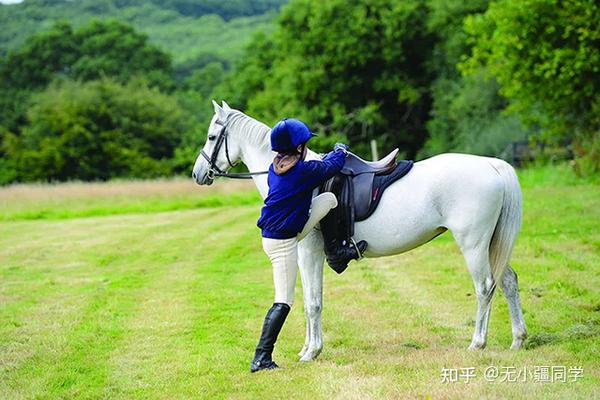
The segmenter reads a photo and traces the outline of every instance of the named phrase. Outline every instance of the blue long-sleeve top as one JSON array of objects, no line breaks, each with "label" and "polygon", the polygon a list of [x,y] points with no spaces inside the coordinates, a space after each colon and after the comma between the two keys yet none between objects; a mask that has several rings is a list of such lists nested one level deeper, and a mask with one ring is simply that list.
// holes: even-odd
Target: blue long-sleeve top
[{"label": "blue long-sleeve top", "polygon": [[302,230],[308,219],[313,190],[332,177],[341,170],[344,164],[346,155],[341,151],[333,151],[321,160],[313,160],[307,161],[299,160],[296,165],[282,175],[277,175],[272,164],[269,169],[268,178],[269,191],[256,226],[262,229],[262,236],[266,238],[281,239],[286,239],[294,237]]}]

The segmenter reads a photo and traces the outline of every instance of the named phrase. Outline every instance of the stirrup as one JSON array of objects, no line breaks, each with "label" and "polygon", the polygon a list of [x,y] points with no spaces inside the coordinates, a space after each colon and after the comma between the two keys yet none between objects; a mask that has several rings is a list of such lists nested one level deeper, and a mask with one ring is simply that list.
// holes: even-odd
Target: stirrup
[{"label": "stirrup", "polygon": [[359,257],[356,260],[358,261],[364,258],[363,254],[360,251],[353,237],[349,239],[351,240],[351,242],[357,253]]}]

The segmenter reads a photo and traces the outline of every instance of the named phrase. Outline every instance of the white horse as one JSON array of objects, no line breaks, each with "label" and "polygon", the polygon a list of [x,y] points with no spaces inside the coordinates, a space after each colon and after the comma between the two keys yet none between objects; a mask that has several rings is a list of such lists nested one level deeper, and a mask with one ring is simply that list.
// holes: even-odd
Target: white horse
[{"label": "white horse", "polygon": [[[512,327],[512,349],[520,348],[527,335],[520,302],[517,275],[508,264],[521,221],[521,191],[514,169],[507,163],[499,159],[461,154],[443,154],[415,163],[410,173],[386,189],[375,212],[368,219],[356,223],[354,239],[368,241],[369,245],[364,257],[377,257],[403,253],[426,243],[447,230],[451,230],[464,256],[473,281],[477,297],[477,308],[474,333],[469,349],[480,349],[485,347],[492,298],[498,281],[508,301]],[[238,161],[244,162],[250,172],[267,171],[275,154],[270,149],[270,128],[239,111],[231,109],[224,101],[222,107],[213,101],[215,112],[208,130],[208,139],[194,165],[193,176],[198,184],[211,184],[215,175],[227,175],[227,170]],[[304,308],[307,321],[307,332],[304,346],[300,353],[301,361],[314,360],[321,352],[323,345],[322,327],[321,323],[324,255],[323,238],[319,231],[315,229],[299,243],[299,264],[304,296]],[[267,175],[258,173],[251,176],[264,199],[268,194]],[[319,158],[314,152],[309,151],[308,159]]]}]

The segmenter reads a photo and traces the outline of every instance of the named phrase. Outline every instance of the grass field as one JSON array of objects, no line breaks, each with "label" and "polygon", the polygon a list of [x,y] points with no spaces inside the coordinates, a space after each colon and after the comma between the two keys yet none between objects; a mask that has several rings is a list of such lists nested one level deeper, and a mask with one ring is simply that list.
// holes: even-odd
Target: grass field
[{"label": "grass field", "polygon": [[[260,234],[255,225],[261,203],[246,184],[220,184],[204,189],[185,181],[17,186],[0,189],[0,399],[40,398],[148,398],[155,399],[200,398],[264,399],[465,398],[600,399],[600,188],[599,184],[574,180],[566,170],[540,169],[521,173],[524,190],[524,222],[512,263],[519,276],[523,306],[531,337],[524,351],[509,351],[511,336],[506,300],[498,295],[494,302],[487,350],[466,352],[472,332],[475,301],[469,275],[450,233],[402,256],[360,261],[339,277],[327,268],[325,275],[324,325],[325,349],[315,363],[298,363],[297,354],[305,340],[301,290],[298,282],[297,299],[274,353],[282,369],[253,375],[247,372],[264,314],[273,300],[270,267],[261,249]],[[487,382],[482,375],[489,366],[534,369],[543,366],[583,367],[583,376],[575,382],[541,383],[529,374],[523,382]],[[442,368],[476,368],[471,382],[442,383]]]}]

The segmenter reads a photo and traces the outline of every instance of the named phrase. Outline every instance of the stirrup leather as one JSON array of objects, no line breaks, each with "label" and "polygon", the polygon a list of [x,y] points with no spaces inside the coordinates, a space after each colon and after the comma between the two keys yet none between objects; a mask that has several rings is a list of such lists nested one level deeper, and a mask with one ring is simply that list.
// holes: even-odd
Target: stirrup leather
[{"label": "stirrup leather", "polygon": [[358,257],[356,260],[358,261],[364,258],[363,254],[361,252],[358,247],[356,242],[355,241],[353,237],[350,238],[353,247],[354,247],[358,255]]}]

